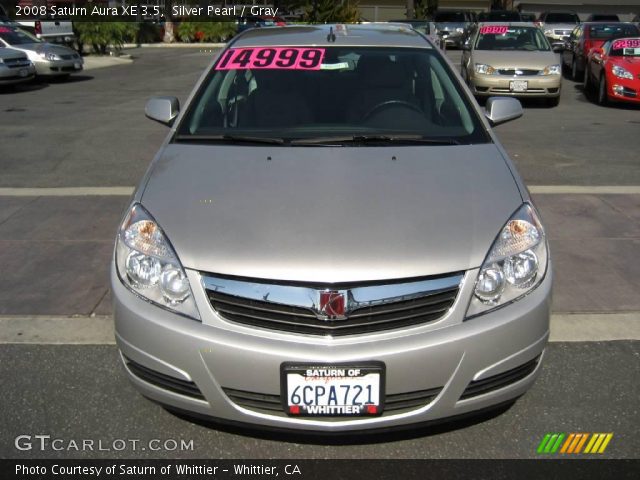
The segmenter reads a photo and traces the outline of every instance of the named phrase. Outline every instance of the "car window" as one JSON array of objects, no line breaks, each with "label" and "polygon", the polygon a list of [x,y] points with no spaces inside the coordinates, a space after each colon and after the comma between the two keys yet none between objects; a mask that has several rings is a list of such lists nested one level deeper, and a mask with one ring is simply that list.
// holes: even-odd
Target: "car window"
[{"label": "car window", "polygon": [[479,14],[478,18],[480,22],[495,22],[493,21],[502,22],[517,21],[521,21],[521,17],[518,12],[504,11],[494,11],[492,12],[483,12]]},{"label": "car window", "polygon": [[[482,143],[490,141],[482,124],[450,68],[437,51],[428,49],[348,47],[312,48],[308,47],[258,48],[231,48],[225,51],[196,95],[178,129],[178,136],[231,135],[276,137],[287,141],[344,135],[348,136],[371,135],[411,135],[457,143]],[[311,59],[301,68],[285,67],[295,55],[299,63]]]},{"label": "car window", "polygon": [[576,14],[566,13],[548,13],[545,18],[545,23],[579,23],[579,18]]},{"label": "car window", "polygon": [[548,42],[540,30],[535,27],[522,27],[508,26],[493,25],[480,27],[478,36],[476,37],[475,50],[512,50],[535,51],[549,51],[550,47]]},{"label": "car window", "polygon": [[443,23],[447,22],[456,23],[463,23],[467,21],[467,17],[465,16],[464,12],[439,12],[435,14],[434,21],[438,23]]},{"label": "car window", "polygon": [[613,37],[628,36],[634,36],[640,34],[636,26],[629,24],[603,24],[593,25],[589,27],[589,37],[593,39],[608,39]]},{"label": "car window", "polygon": [[15,28],[0,26],[0,38],[10,45],[30,44],[35,43],[39,43],[42,41],[34,36],[22,30]]}]

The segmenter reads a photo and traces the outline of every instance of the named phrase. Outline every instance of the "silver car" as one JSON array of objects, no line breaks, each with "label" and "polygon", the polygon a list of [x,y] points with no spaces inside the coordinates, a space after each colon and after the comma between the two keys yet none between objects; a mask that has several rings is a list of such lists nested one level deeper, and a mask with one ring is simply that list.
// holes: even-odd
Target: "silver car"
[{"label": "silver car", "polygon": [[[35,75],[35,68],[32,62],[27,58],[25,54],[8,48],[4,48],[0,46],[0,85],[8,85],[27,82],[33,79]],[[0,31],[3,28],[0,24]]]},{"label": "silver car", "polygon": [[146,106],[146,116],[171,126],[169,133],[135,193],[118,230],[111,272],[117,343],[127,375],[142,394],[175,410],[222,421],[279,429],[332,432],[365,431],[408,426],[476,412],[514,401],[532,385],[540,370],[548,337],[552,278],[550,258],[544,229],[526,188],[490,127],[523,114],[516,98],[491,98],[482,111],[438,48],[413,29],[394,25],[316,25],[249,30],[237,36],[215,57],[181,110],[175,97],[152,98]]},{"label": "silver car", "polygon": [[0,27],[0,46],[14,49],[25,53],[34,65],[38,76],[67,76],[73,73],[77,73],[83,70],[83,59],[76,51],[64,46],[51,44],[43,41],[23,30],[18,28],[6,26]]}]

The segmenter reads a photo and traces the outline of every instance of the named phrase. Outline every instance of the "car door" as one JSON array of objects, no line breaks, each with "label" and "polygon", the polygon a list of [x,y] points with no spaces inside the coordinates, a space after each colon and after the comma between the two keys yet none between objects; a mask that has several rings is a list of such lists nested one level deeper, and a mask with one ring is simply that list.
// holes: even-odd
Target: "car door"
[{"label": "car door", "polygon": [[581,26],[577,26],[572,32],[567,41],[564,48],[562,55],[563,64],[570,68],[573,61],[575,51],[579,35],[582,28]]},{"label": "car door", "polygon": [[592,77],[597,80],[599,79],[604,67],[604,63],[606,60],[611,42],[607,41],[601,48],[595,50],[591,56],[591,60],[590,64]]}]

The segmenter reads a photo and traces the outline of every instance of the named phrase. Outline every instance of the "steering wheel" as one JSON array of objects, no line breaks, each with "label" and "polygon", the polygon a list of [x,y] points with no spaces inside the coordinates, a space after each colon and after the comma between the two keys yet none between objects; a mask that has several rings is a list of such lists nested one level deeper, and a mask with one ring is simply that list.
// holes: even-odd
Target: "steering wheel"
[{"label": "steering wheel", "polygon": [[363,121],[367,120],[376,113],[380,113],[378,112],[393,106],[400,106],[408,108],[420,114],[424,114],[421,108],[414,104],[407,101],[397,100],[388,100],[380,103],[371,108],[363,117]]}]

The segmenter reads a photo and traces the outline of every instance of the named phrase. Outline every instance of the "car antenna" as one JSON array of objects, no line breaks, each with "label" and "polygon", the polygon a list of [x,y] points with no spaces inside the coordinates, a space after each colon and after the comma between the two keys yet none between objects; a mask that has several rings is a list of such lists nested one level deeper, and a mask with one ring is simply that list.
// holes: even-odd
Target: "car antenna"
[{"label": "car antenna", "polygon": [[330,42],[335,42],[336,40],[336,36],[333,31],[333,27],[331,25],[329,32],[329,33],[327,36],[327,41]]}]

